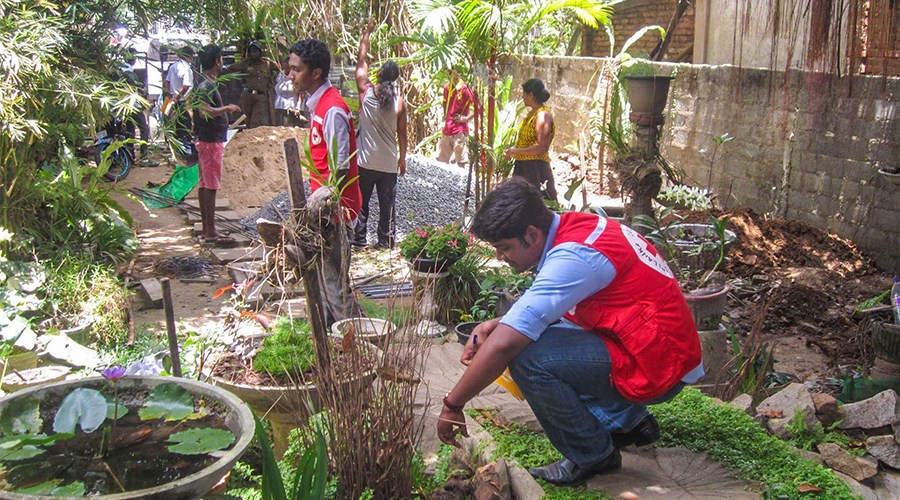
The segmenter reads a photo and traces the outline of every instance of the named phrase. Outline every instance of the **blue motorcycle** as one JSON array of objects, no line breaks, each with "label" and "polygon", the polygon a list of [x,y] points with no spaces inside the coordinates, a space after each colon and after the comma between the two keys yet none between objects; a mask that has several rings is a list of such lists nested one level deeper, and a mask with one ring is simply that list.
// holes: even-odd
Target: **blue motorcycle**
[{"label": "blue motorcycle", "polygon": [[[94,144],[95,158],[97,165],[101,164],[104,151],[111,147],[114,142],[133,139],[133,134],[128,131],[124,119],[116,116],[106,127],[98,132],[96,140]],[[111,152],[109,160],[110,164],[108,170],[103,174],[106,179],[114,182],[125,179],[128,175],[135,162],[135,156],[132,144],[125,144]]]}]

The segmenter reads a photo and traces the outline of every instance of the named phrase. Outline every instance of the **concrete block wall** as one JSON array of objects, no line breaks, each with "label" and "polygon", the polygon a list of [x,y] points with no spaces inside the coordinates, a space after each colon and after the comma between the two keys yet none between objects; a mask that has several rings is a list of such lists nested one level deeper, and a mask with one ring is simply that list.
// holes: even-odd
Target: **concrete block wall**
[{"label": "concrete block wall", "polygon": [[[878,167],[900,166],[900,79],[864,76],[848,77],[792,72],[786,80],[783,72],[721,66],[679,65],[669,102],[661,143],[662,156],[685,171],[695,185],[711,187],[727,207],[748,206],[760,213],[797,219],[855,242],[885,270],[900,272],[900,189],[877,174]],[[715,164],[709,164],[715,137],[727,132],[736,139],[719,147]]]},{"label": "concrete block wall", "polygon": [[[883,269],[900,274],[900,189],[877,174],[878,167],[900,166],[900,78],[869,76],[843,77],[793,71],[786,81],[782,72],[721,66],[664,64],[663,71],[676,71],[660,142],[662,154],[673,165],[684,170],[694,185],[713,188],[727,207],[747,206],[759,213],[798,219],[841,237],[852,240]],[[597,72],[605,60],[600,58],[527,56],[509,65],[514,91],[518,93],[525,78],[543,78],[550,91],[557,131],[553,147],[558,152],[588,130],[588,118],[597,82]],[[736,139],[721,146],[714,165],[709,165],[715,137],[727,132]]]}]

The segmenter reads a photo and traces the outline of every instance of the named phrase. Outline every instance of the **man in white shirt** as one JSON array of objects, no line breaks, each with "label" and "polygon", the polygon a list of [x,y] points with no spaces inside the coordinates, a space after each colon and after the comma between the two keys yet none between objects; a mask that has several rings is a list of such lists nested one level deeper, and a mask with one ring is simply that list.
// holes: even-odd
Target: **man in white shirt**
[{"label": "man in white shirt", "polygon": [[191,63],[195,54],[194,49],[188,45],[176,51],[180,59],[169,66],[164,84],[164,88],[171,102],[170,111],[165,114],[173,120],[175,125],[175,136],[178,140],[191,142],[192,118],[188,109],[184,104],[184,98],[190,90],[194,81]]}]

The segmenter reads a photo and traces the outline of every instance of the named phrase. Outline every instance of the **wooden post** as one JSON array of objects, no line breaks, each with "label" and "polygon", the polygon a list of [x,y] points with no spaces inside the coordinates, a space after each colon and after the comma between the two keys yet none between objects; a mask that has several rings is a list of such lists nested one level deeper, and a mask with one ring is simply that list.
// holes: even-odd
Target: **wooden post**
[{"label": "wooden post", "polygon": [[161,278],[160,281],[162,289],[167,331],[172,367],[172,374],[176,377],[182,377],[182,372],[180,362],[178,341],[175,326],[174,309],[171,292],[171,287],[169,278]]},{"label": "wooden post", "polygon": [[[309,265],[310,261],[316,262],[316,266],[321,265],[320,259],[307,259],[307,263],[300,266],[302,279],[304,286],[310,324],[316,347],[317,361],[325,374],[330,366],[330,356],[328,331],[325,321],[324,307],[322,303],[322,297],[321,286],[316,268]],[[295,222],[300,221],[300,210],[304,209],[306,204],[305,193],[303,183],[303,168],[300,161],[300,152],[297,140],[293,137],[284,141],[285,164],[288,181],[288,186],[292,207],[292,217]]]}]

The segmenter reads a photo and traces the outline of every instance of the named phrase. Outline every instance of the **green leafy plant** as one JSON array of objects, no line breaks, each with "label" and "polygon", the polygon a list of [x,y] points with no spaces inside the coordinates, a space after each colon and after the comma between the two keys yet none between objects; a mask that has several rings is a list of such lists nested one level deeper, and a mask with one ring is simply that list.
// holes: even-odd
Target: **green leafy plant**
[{"label": "green leafy plant", "polygon": [[303,319],[292,319],[282,315],[276,319],[273,329],[273,334],[265,339],[260,349],[253,358],[252,363],[253,369],[260,373],[266,373],[274,377],[297,376],[309,370],[315,361],[315,349],[309,323]]},{"label": "green leafy plant", "polygon": [[853,455],[862,457],[867,449],[863,443],[854,441],[851,437],[836,430],[841,422],[839,421],[832,424],[826,429],[818,420],[812,426],[808,425],[802,411],[796,411],[793,417],[786,427],[791,437],[785,441],[800,450],[816,451],[817,445],[827,442],[837,444]]},{"label": "green leafy plant", "polygon": [[[681,216],[671,207],[665,207],[658,211],[655,217],[642,214],[634,215],[633,227],[644,233],[644,237],[663,253],[668,263],[685,290],[693,290],[702,288],[708,284],[717,276],[719,268],[726,262],[726,247],[735,240],[727,228],[731,216],[716,217],[710,214],[708,225],[710,229],[703,234],[696,234],[688,230]],[[704,267],[705,259],[701,258],[701,254],[711,253],[716,255],[711,267]],[[690,249],[683,250],[677,244],[690,244]]]},{"label": "green leafy plant", "polygon": [[325,498],[328,476],[328,455],[324,437],[320,431],[316,431],[315,445],[308,448],[300,457],[298,464],[289,481],[287,487],[279,464],[275,457],[265,428],[259,418],[254,414],[256,426],[255,434],[257,441],[261,448],[262,461],[261,488],[261,495],[263,500],[319,500]]},{"label": "green leafy plant", "polygon": [[438,260],[452,260],[461,258],[465,253],[471,242],[471,236],[457,224],[449,224],[442,226],[427,226],[423,228],[418,228],[404,237],[399,246],[401,254],[406,260],[413,260],[419,258],[424,258]]},{"label": "green leafy plant", "polygon": [[763,495],[768,498],[802,499],[808,496],[798,488],[802,485],[811,485],[821,489],[821,498],[846,499],[855,498],[849,488],[827,468],[800,457],[790,450],[787,443],[769,434],[744,412],[723,404],[717,404],[710,398],[691,388],[686,388],[674,399],[666,403],[651,406],[651,410],[658,420],[662,435],[659,446],[684,446],[694,451],[705,453],[734,471],[741,477],[761,481],[767,485]]}]

